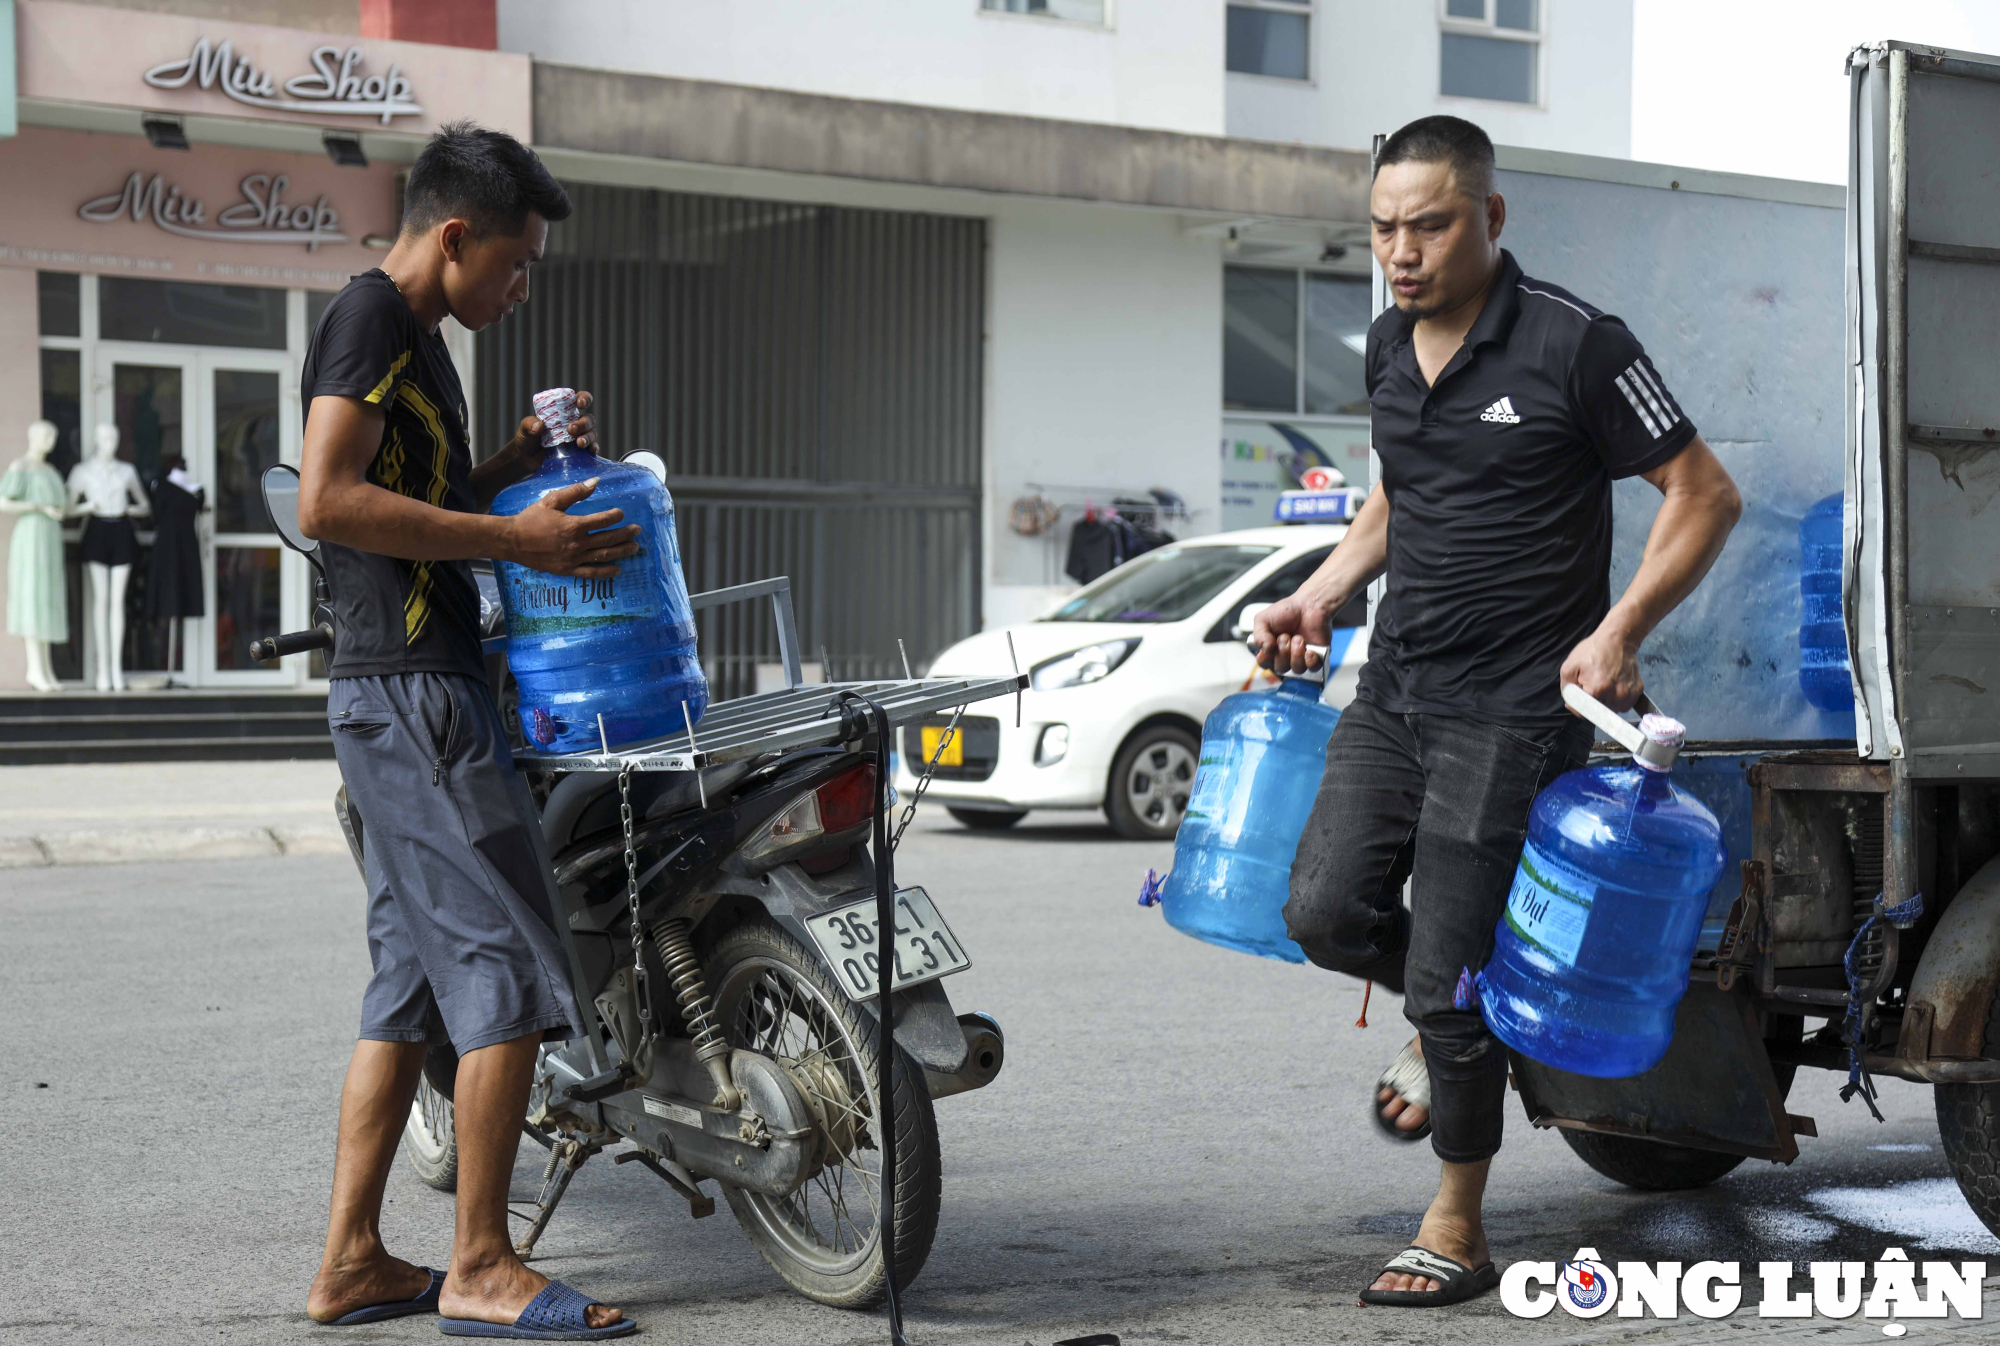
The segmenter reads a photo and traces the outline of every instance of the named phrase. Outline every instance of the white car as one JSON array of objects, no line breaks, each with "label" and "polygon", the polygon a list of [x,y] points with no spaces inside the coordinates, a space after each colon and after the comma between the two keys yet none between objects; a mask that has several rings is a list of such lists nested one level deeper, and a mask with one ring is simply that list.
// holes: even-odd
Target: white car
[{"label": "white car", "polygon": [[[1132,838],[1171,839],[1184,815],[1196,768],[1203,721],[1224,697],[1241,690],[1256,670],[1245,640],[1244,609],[1285,598],[1316,569],[1347,529],[1340,524],[1270,527],[1197,537],[1141,555],[1084,588],[1038,621],[982,632],[944,650],[930,667],[932,676],[1005,675],[1012,671],[1007,637],[1032,687],[1022,694],[1018,728],[1012,701],[986,701],[960,719],[958,734],[944,744],[926,799],[943,804],[960,823],[973,828],[1009,828],[1033,809],[1104,810],[1117,833]],[[1337,617],[1329,652],[1333,670],[1325,700],[1345,706],[1367,649],[1367,600],[1358,596]],[[946,716],[904,728],[896,784],[907,799],[922,766],[938,751]]]}]

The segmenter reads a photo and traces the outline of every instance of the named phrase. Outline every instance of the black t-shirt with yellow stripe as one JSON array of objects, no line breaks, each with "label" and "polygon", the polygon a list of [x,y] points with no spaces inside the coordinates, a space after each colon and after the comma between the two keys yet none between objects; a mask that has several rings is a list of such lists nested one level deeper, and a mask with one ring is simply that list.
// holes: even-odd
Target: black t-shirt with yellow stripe
[{"label": "black t-shirt with yellow stripe", "polygon": [[[382,407],[386,413],[385,435],[366,475],[371,483],[442,509],[476,512],[469,479],[471,466],[463,392],[443,339],[422,327],[390,278],[378,268],[355,277],[329,304],[311,337],[302,374],[302,403],[308,412],[315,396],[348,396]],[[335,615],[336,645],[329,676],[336,678],[419,672],[457,672],[483,678],[477,591],[468,562],[413,561],[322,543]]]}]

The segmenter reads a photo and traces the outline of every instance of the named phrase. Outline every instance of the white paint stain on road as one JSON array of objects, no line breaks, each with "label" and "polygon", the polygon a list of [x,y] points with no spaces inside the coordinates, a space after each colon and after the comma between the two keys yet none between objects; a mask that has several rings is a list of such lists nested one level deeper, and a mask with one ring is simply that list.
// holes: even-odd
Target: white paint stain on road
[{"label": "white paint stain on road", "polygon": [[1903,1183],[1884,1188],[1838,1187],[1810,1193],[1809,1200],[1833,1219],[1890,1234],[1903,1247],[1981,1253],[2000,1253],[2000,1242],[1975,1216],[1952,1179],[1940,1178]]}]

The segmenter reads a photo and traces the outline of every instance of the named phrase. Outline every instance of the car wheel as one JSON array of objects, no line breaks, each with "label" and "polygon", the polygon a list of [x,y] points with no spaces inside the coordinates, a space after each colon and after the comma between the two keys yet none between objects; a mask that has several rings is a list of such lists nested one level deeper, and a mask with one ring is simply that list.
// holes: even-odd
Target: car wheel
[{"label": "car wheel", "polygon": [[1129,739],[1116,758],[1109,779],[1105,809],[1114,831],[1129,839],[1172,840],[1187,809],[1199,757],[1199,743],[1192,734],[1167,724],[1142,728]]},{"label": "car wheel", "polygon": [[1001,830],[1013,827],[1026,816],[1026,810],[1008,811],[967,809],[947,806],[947,813],[962,826],[977,830]]}]

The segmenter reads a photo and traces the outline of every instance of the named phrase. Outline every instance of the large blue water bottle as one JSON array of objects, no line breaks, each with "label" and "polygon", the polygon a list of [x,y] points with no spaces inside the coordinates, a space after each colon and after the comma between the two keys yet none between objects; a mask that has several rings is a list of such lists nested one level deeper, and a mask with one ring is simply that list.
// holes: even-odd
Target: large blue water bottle
[{"label": "large blue water bottle", "polygon": [[1800,682],[1808,703],[1822,710],[1852,713],[1854,706],[1842,599],[1843,545],[1843,495],[1837,492],[1813,505],[1800,524],[1802,618],[1800,630]]},{"label": "large blue water bottle", "polygon": [[1508,1046],[1535,1060],[1576,1074],[1608,1078],[1630,1077],[1652,1068],[1667,1052],[1710,893],[1726,858],[1721,829],[1710,809],[1672,783],[1670,772],[1685,732],[1679,722],[1654,712],[1635,727],[1572,684],[1563,686],[1564,700],[1633,752],[1632,763],[1584,768],[1564,774],[1541,793],[1532,807],[1526,842],[1490,959],[1479,979],[1479,1000],[1487,1025]]},{"label": "large blue water bottle", "polygon": [[1275,690],[1248,691],[1225,697],[1204,723],[1199,766],[1186,812],[1176,836],[1174,865],[1160,896],[1168,923],[1196,938],[1231,949],[1292,962],[1305,962],[1303,951],[1287,934],[1283,917],[1294,856],[1323,773],[1327,743],[1340,712],[1320,701],[1324,686],[1318,678],[1286,677]]},{"label": "large blue water bottle", "polygon": [[670,494],[650,471],[603,459],[572,441],[564,427],[575,418],[574,391],[554,388],[534,398],[548,450],[539,469],[496,495],[493,514],[516,515],[555,489],[597,478],[597,489],[566,512],[580,516],[620,508],[624,525],[639,524],[639,553],[620,562],[616,576],[596,579],[555,576],[504,560],[495,566],[507,622],[506,656],[517,685],[522,731],[532,750],[555,753],[590,751],[663,737],[699,721],[708,701],[707,684],[696,655],[696,631],[678,549]]}]

